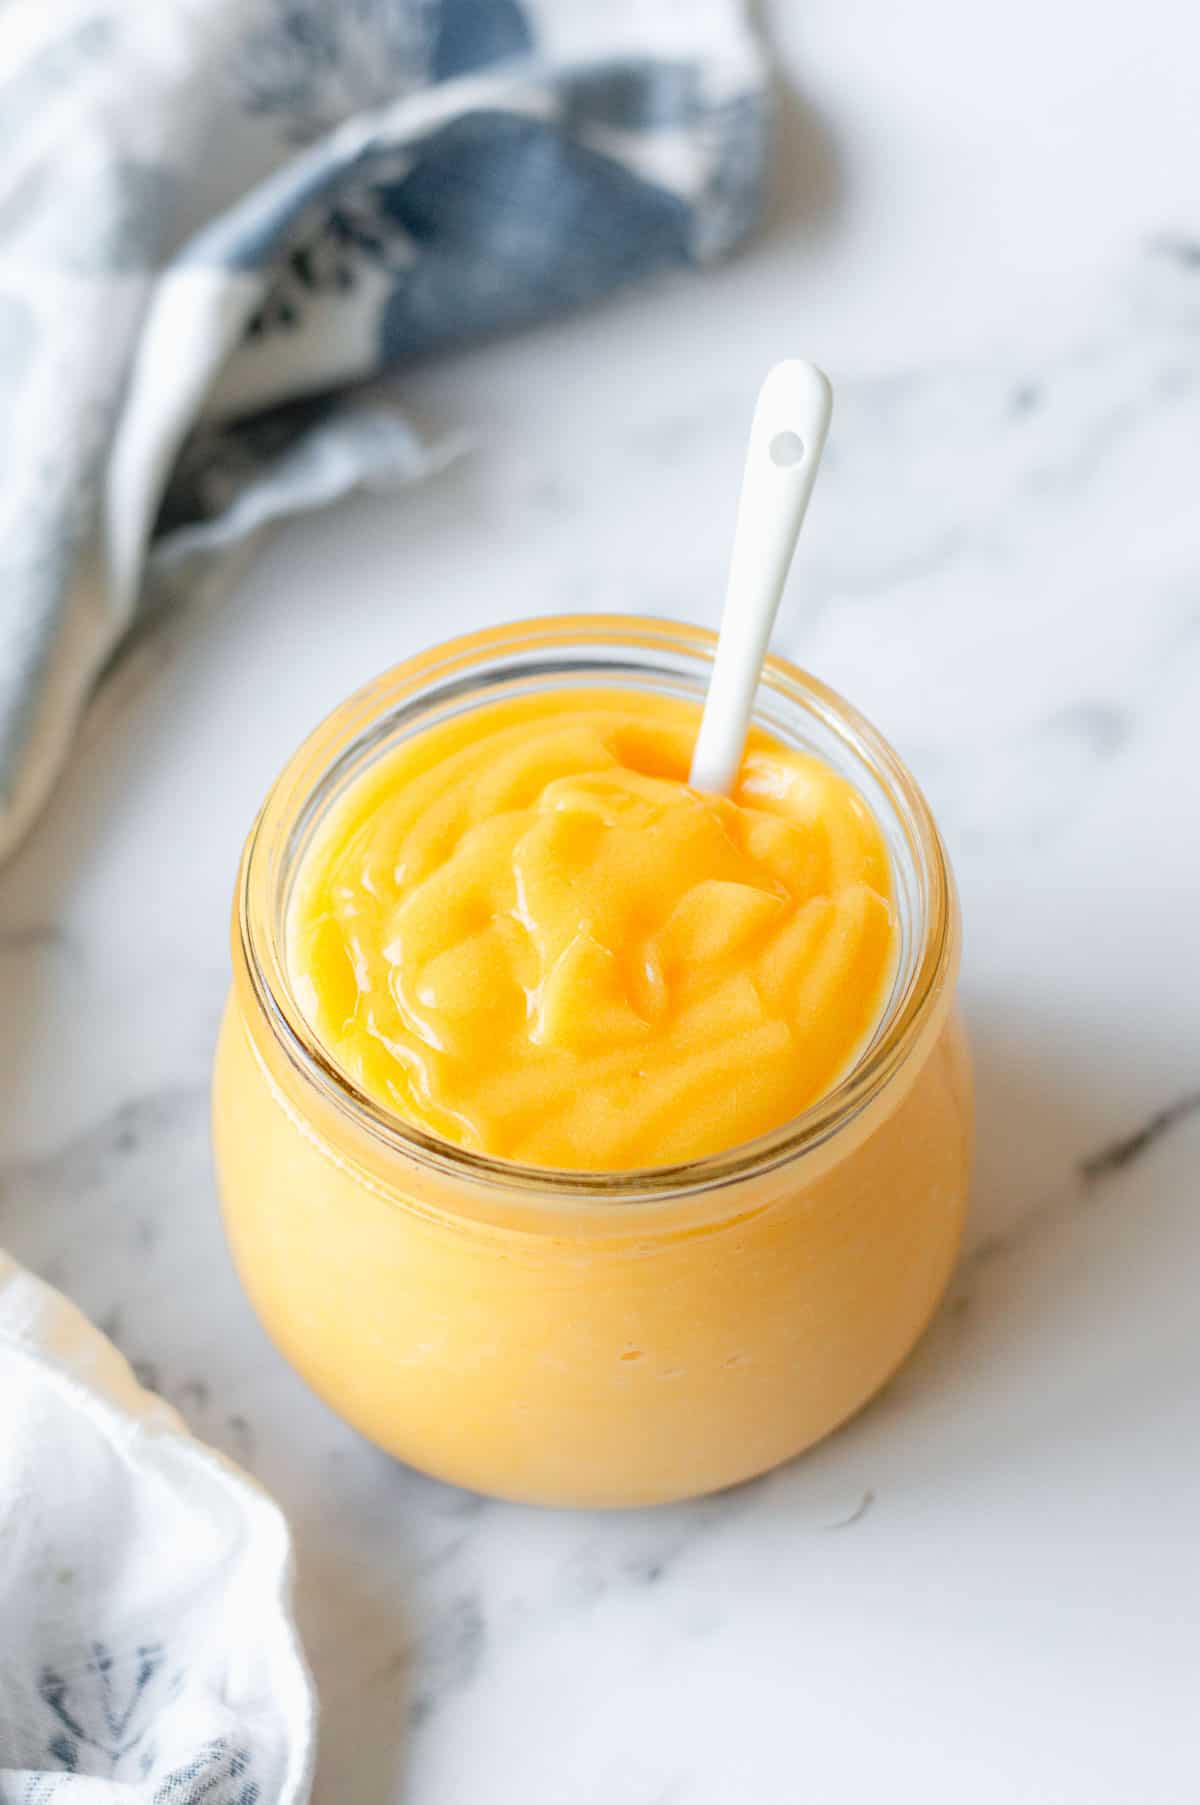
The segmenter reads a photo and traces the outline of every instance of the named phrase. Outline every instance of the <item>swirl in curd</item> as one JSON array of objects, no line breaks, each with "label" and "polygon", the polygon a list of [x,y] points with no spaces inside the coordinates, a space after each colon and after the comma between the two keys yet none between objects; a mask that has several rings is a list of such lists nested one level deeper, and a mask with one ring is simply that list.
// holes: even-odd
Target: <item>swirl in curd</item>
[{"label": "swirl in curd", "polygon": [[378,1105],[427,1133],[478,1153],[544,1168],[605,1172],[680,1164],[747,1142],[799,1115],[845,1076],[877,1027],[894,977],[898,942],[890,860],[880,828],[859,791],[827,764],[755,728],[730,799],[697,792],[686,781],[700,714],[695,702],[637,690],[570,688],[488,702],[391,745],[329,807],[301,863],[287,917],[288,966],[295,993],[315,1035],[344,1074]]}]

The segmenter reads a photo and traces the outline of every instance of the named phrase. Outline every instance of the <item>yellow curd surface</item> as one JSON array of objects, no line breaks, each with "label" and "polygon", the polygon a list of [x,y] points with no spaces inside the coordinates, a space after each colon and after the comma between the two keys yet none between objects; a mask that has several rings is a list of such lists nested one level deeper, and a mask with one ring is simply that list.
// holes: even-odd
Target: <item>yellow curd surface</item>
[{"label": "yellow curd surface", "polygon": [[686,782],[700,712],[694,702],[633,690],[525,696],[484,706],[400,744],[349,787],[305,858],[289,916],[288,955],[293,982],[313,1029],[344,1071],[377,1102],[431,1133],[471,1150],[536,1166],[608,1171],[690,1161],[777,1128],[824,1094],[848,1068],[878,1019],[896,959],[892,885],[882,833],[856,789],[824,763],[755,731],[732,799],[697,793]]},{"label": "yellow curd surface", "polygon": [[[213,1130],[226,1233],[249,1297],[281,1350],[321,1397],[385,1450],[448,1481],[539,1504],[638,1505],[695,1495],[746,1479],[805,1449],[862,1406],[910,1351],[946,1286],[964,1221],[973,1110],[965,1045],[954,1009],[959,919],[939,840],[912,780],[860,722],[865,761],[908,825],[922,874],[895,894],[878,827],[857,794],[828,768],[755,733],[735,798],[718,803],[685,790],[696,707],[655,692],[534,689],[498,705],[470,687],[473,664],[597,643],[615,662],[712,646],[696,629],[612,619],[523,623],[428,653],[351,700],[298,753],[272,793],[246,852],[233,935],[234,985],[216,1059]],[[420,692],[429,670],[456,675],[458,714],[386,752],[323,810],[294,879],[284,848],[314,788],[376,719]],[[828,1098],[828,1125],[770,1142],[771,1155],[723,1153],[679,1171],[659,1164],[742,1143],[830,1090],[852,1066],[855,1103]],[[765,682],[773,708],[800,722],[806,707],[846,708],[789,666],[773,663]],[[900,914],[909,925],[902,972],[920,971],[919,1003],[888,1017]],[[409,1123],[441,1136],[439,1153],[407,1139]],[[657,1164],[659,1175],[620,1177],[630,1162]],[[868,1041],[876,1079],[854,1064]]]}]

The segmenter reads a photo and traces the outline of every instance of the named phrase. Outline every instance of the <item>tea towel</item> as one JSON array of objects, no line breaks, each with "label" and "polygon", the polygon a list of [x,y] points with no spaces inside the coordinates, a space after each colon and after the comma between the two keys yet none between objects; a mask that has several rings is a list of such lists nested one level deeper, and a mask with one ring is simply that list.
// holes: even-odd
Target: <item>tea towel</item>
[{"label": "tea towel", "polygon": [[424,448],[400,416],[348,387],[405,360],[588,301],[659,268],[702,263],[733,247],[759,214],[767,123],[764,61],[735,0],[72,0],[6,0],[0,12],[0,393],[0,858],[11,848],[47,796],[91,688],[141,609],[172,604],[211,567],[213,556],[286,512],[325,503],[359,483],[409,482],[448,453]]},{"label": "tea towel", "polygon": [[290,1546],[283,1516],[265,1494],[227,1460],[193,1440],[172,1408],[140,1387],[122,1355],[67,1300],[0,1253],[0,1805],[299,1805],[309,1795],[315,1732],[313,1691],[290,1617]]}]

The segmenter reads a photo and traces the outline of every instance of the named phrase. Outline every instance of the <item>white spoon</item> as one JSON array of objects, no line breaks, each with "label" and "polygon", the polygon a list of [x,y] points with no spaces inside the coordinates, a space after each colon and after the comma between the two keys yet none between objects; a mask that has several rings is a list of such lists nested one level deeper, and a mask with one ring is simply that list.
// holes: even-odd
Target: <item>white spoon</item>
[{"label": "white spoon", "polygon": [[828,379],[812,363],[789,359],[770,369],[758,397],[750,434],[717,650],[688,781],[693,788],[724,795],[730,792],[740,766],[764,657],[823,451],[832,411],[832,392]]}]

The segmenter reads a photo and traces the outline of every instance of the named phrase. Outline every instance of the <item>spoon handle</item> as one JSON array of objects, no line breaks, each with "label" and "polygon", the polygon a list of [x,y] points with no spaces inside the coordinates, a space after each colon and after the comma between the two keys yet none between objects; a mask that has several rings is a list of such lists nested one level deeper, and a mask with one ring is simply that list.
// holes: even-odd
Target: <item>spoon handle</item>
[{"label": "spoon handle", "polygon": [[717,651],[690,773],[692,787],[720,794],[729,794],[740,766],[763,660],[824,447],[832,410],[832,391],[827,377],[813,365],[801,360],[785,360],[770,369],[758,397],[749,440]]}]

